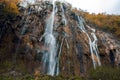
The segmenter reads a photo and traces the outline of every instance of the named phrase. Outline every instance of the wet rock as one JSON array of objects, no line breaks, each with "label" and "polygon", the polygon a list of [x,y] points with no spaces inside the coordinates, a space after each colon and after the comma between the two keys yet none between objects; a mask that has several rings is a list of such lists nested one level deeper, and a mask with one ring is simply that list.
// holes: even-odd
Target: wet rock
[{"label": "wet rock", "polygon": [[12,76],[15,77],[23,75],[22,74],[16,71],[11,71],[2,75],[7,76]]},{"label": "wet rock", "polygon": [[78,19],[77,15],[73,12],[70,13],[70,14],[74,20],[75,19],[77,22],[78,20]]},{"label": "wet rock", "polygon": [[28,26],[26,25],[25,25],[22,30],[21,34],[24,35],[26,34],[28,30]]},{"label": "wet rock", "polygon": [[34,59],[36,61],[42,61],[42,57],[43,53],[40,49],[36,49],[36,53]]},{"label": "wet rock", "polygon": [[11,71],[10,74],[11,75],[16,76],[20,76],[22,74],[15,71]]},{"label": "wet rock", "polygon": [[30,40],[35,43],[36,41],[37,43],[37,38],[33,35],[30,35]]},{"label": "wet rock", "polygon": [[72,35],[71,32],[70,28],[67,26],[65,27],[63,27],[63,31],[69,35],[69,36]]}]

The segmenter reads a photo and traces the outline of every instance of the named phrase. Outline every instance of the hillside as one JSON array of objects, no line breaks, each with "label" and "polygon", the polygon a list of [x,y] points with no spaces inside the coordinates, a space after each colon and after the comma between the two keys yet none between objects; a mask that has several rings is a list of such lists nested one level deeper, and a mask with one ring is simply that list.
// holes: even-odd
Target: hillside
[{"label": "hillside", "polygon": [[[17,10],[20,12],[11,13],[6,14],[2,13],[1,15],[7,15],[0,19],[0,73],[1,75],[0,79],[5,79],[9,78],[11,80],[17,79],[18,80],[28,80],[32,79],[39,80],[53,80],[55,79],[60,80],[64,79],[71,80],[78,80],[82,79],[94,80],[102,78],[102,76],[99,77],[99,74],[109,75],[108,79],[118,79],[120,73],[118,72],[119,62],[120,49],[119,34],[119,25],[120,16],[113,15],[97,14],[99,15],[92,14],[79,10],[72,8],[71,4],[63,2],[56,1],[50,2],[52,1],[38,1],[34,4],[30,4],[26,7],[18,5]],[[116,77],[111,78],[110,74]],[[106,73],[110,71],[112,73]],[[102,73],[99,71],[103,71]],[[15,16],[10,16],[13,15]]]}]

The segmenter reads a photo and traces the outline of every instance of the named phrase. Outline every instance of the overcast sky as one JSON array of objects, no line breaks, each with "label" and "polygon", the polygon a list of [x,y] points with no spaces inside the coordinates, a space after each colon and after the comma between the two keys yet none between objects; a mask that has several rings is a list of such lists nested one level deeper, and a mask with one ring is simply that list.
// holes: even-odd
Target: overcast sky
[{"label": "overcast sky", "polygon": [[[86,10],[91,13],[99,13],[106,12],[108,14],[119,14],[120,16],[120,0],[60,0],[62,1],[66,1],[72,4],[73,7],[81,8],[82,10]],[[31,1],[35,1],[33,0],[28,0]]]},{"label": "overcast sky", "polygon": [[82,8],[80,9],[86,10],[91,13],[98,13],[105,12],[111,14],[120,14],[120,0],[64,0],[72,4],[74,6],[72,7]]}]

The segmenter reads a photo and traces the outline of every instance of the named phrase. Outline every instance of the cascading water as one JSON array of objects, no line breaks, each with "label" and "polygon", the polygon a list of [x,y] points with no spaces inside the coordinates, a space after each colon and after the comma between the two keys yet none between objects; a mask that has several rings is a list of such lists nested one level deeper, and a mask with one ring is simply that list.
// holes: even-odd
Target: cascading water
[{"label": "cascading water", "polygon": [[58,75],[60,70],[59,69],[59,63],[60,55],[62,51],[63,42],[65,37],[64,36],[60,45],[60,47],[57,58],[57,63],[58,61],[57,66],[57,70],[56,75]]},{"label": "cascading water", "polygon": [[94,41],[91,43],[92,47],[93,50],[97,58],[98,65],[101,66],[101,64],[100,59],[98,54],[99,50],[98,52],[97,42],[98,40],[95,34],[95,29],[92,28],[87,25],[88,28],[92,30],[91,36],[93,37]]},{"label": "cascading water", "polygon": [[[69,44],[69,40],[66,40],[70,37],[68,33],[67,35],[67,31],[62,31],[63,34],[64,32],[63,38],[61,43],[56,41],[56,37],[55,36],[59,37],[59,32],[58,35],[54,35],[53,29],[57,32],[58,30],[61,34],[60,28],[57,28],[60,26],[58,26],[59,24],[54,26],[54,22],[55,21],[55,24],[60,23],[56,21],[58,17],[58,21],[60,20],[61,22],[61,19],[63,24],[64,22],[64,27],[68,27],[67,22],[69,23],[69,19],[68,15],[69,15],[68,13],[66,18],[66,12],[65,12],[67,5],[64,1],[60,1],[60,4],[57,4],[60,6],[56,6],[55,1],[57,0],[51,0],[51,1],[47,2],[44,3],[44,1],[48,1],[47,0],[43,0],[43,2],[44,4],[40,4],[39,6],[41,6],[41,12],[42,10],[43,12],[45,7],[46,8],[46,9],[45,10],[49,9],[51,9],[52,8],[47,8],[48,7],[51,7],[51,2],[52,1],[53,8],[53,9],[50,15],[49,14],[49,10],[48,11],[48,13],[45,11],[45,14],[43,15],[48,14],[48,16],[48,19],[46,21],[46,25],[44,34],[41,36],[40,41],[44,38],[44,48],[46,49],[43,49],[42,63],[42,67],[43,73],[45,73],[52,76],[54,75],[58,75],[59,73],[59,62],[60,56],[62,52],[62,48],[65,41],[67,49],[67,51],[70,47]],[[90,51],[94,67],[95,69],[98,64],[100,66],[101,64],[98,53],[97,42],[97,38],[95,33],[95,29],[92,28],[88,26],[85,22],[85,20],[81,17],[80,17],[75,14],[70,13],[71,16],[75,17],[75,20],[78,20],[78,25],[80,26],[78,26],[83,33],[85,33],[88,38],[89,42]],[[26,30],[29,27],[25,26],[22,31],[21,34],[24,34]],[[55,13],[59,13],[62,15],[56,15],[57,16],[56,18],[55,17]],[[39,8],[35,8],[35,10],[39,12],[37,9]],[[63,26],[62,28],[60,24],[61,30],[62,30]],[[87,28],[87,29],[85,28],[85,24]],[[43,9],[42,7],[43,5],[44,7],[44,8]],[[55,26],[57,26],[56,28],[55,30]],[[89,29],[88,31],[86,30],[88,29]],[[47,7],[46,7],[45,6],[47,5]],[[30,14],[25,14],[28,15]],[[78,48],[79,50],[79,45]],[[56,19],[54,20],[54,18]],[[67,20],[68,18],[68,22]],[[79,52],[80,54],[80,51]]]},{"label": "cascading water", "polygon": [[82,22],[82,21],[78,15],[78,21],[79,25],[78,23],[79,26],[78,26],[83,32],[87,34],[86,30]]},{"label": "cascading water", "polygon": [[[7,29],[7,34],[5,34],[5,37],[1,37],[4,38],[0,40],[1,45],[0,43],[1,50],[4,54],[4,49],[9,49],[6,53],[13,53],[12,49],[13,50],[15,50],[15,54],[13,54],[14,63],[13,68],[18,66],[16,64],[20,62],[17,60],[23,61],[24,66],[26,67],[26,71],[27,71],[33,74],[34,74],[35,71],[35,78],[37,73],[38,77],[40,72],[41,73],[53,76],[59,75],[59,73],[66,76],[72,75],[73,76],[77,76],[79,75],[84,76],[85,73],[86,75],[86,70],[90,69],[92,64],[94,68],[101,65],[99,54],[100,50],[100,54],[104,56],[105,58],[101,57],[102,61],[104,61],[103,64],[105,63],[109,64],[108,63],[106,59],[110,57],[105,55],[109,54],[109,52],[112,44],[113,45],[114,48],[114,41],[115,42],[113,37],[109,36],[111,34],[107,34],[102,32],[101,36],[101,31],[98,29],[97,31],[93,28],[87,25],[86,21],[81,16],[77,16],[78,11],[70,8],[72,8],[70,4],[65,3],[61,1],[60,0],[55,3],[55,1],[51,2],[53,0],[36,0],[35,4],[31,5],[30,5],[24,9],[25,8],[20,7],[22,11],[21,11],[23,15],[19,15],[18,18],[21,17],[20,24],[18,19],[16,22],[16,18],[14,22],[10,21],[10,27],[12,28]],[[1,26],[0,31],[0,36],[4,36],[4,32],[6,33],[6,28]],[[15,30],[15,34],[8,34],[12,32],[12,30]],[[10,44],[9,45],[8,47],[4,47],[6,44],[7,46],[6,42]],[[101,43],[97,45],[98,38]],[[39,37],[41,42],[37,42]],[[15,25],[12,25],[11,22],[13,23],[15,22]],[[115,46],[118,45],[119,47],[119,44],[115,44]],[[42,37],[40,35],[43,33]],[[117,49],[117,47],[116,47],[113,49]],[[120,52],[120,51],[115,53],[115,54]],[[13,47],[16,46],[16,49]],[[20,60],[20,59],[24,59],[25,60]],[[107,52],[104,51],[107,50]],[[44,34],[43,32],[44,29]],[[4,40],[7,39],[9,40]],[[28,66],[30,65],[31,67]],[[41,70],[39,69],[42,68]]]},{"label": "cascading water", "polygon": [[43,70],[48,70],[46,72],[47,74],[53,76],[54,74],[55,76],[57,72],[56,71],[56,67],[57,63],[56,58],[57,53],[56,52],[56,40],[53,34],[54,19],[55,13],[55,1],[53,0],[52,5],[53,3],[53,9],[52,13],[46,22],[46,27],[45,32],[41,38],[40,40],[42,40],[43,37],[45,37],[45,44],[44,44],[46,48],[47,46],[48,50],[46,51],[44,51],[42,60],[43,62],[43,68],[46,68]]},{"label": "cascading water", "polygon": [[62,22],[63,20],[66,26],[67,22],[67,21],[65,17],[63,5],[61,2],[62,15]]},{"label": "cascading water", "polygon": [[[91,30],[92,30],[91,36],[95,39],[94,40],[93,42],[92,40],[87,32],[87,30],[85,28],[83,22],[84,24],[84,22],[83,18],[78,16],[78,20],[79,26],[78,26],[82,31],[83,32],[86,34],[89,40],[90,50],[91,54],[94,67],[95,69],[97,65],[97,62],[100,67],[101,65],[101,64],[98,53],[97,42],[97,38],[95,34],[95,29],[93,29],[87,25],[87,27]],[[94,58],[97,57],[97,60]]]}]

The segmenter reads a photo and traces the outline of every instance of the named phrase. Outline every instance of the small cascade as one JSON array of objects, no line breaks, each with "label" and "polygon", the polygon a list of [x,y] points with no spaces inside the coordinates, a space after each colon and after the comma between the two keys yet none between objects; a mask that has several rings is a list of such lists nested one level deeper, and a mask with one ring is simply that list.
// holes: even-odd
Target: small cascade
[{"label": "small cascade", "polygon": [[78,24],[79,23],[78,25],[80,26],[78,26],[82,31],[83,32],[87,34],[86,30],[83,23],[81,19],[82,18],[78,16],[78,22],[79,20]]},{"label": "small cascade", "polygon": [[[21,43],[21,40],[24,35],[26,32],[28,28],[27,22],[28,22],[27,18],[25,16],[23,19],[24,21],[24,18],[26,18],[24,26],[22,26],[22,27],[19,34],[20,34],[19,37],[20,39],[16,42],[18,43],[16,47],[14,56],[13,61],[14,67],[16,67],[17,62],[17,58],[19,51]],[[26,15],[25,13],[24,15]],[[27,50],[26,51],[27,53]]]},{"label": "small cascade", "polygon": [[99,66],[101,66],[100,57],[99,59],[99,55],[98,52],[99,54],[97,43],[98,40],[95,34],[95,32],[96,30],[87,25],[87,27],[91,30],[92,30],[91,36],[92,36],[94,40],[92,41],[91,45],[93,50],[95,54],[94,54],[97,58],[97,60],[95,61],[97,61]]},{"label": "small cascade", "polygon": [[78,22],[79,20],[78,24],[79,22],[79,26],[78,26],[82,31],[83,32],[86,34],[89,40],[89,43],[91,55],[94,67],[95,69],[98,63],[99,66],[101,66],[101,64],[98,53],[97,42],[97,38],[95,34],[95,29],[93,29],[87,25],[88,29],[92,30],[91,36],[95,39],[92,41],[92,39],[91,39],[89,34],[88,34],[86,29],[85,28],[83,22],[84,24],[84,20],[82,19],[83,18],[78,16]]},{"label": "small cascade", "polygon": [[67,22],[67,21],[65,17],[65,13],[62,2],[61,4],[62,14],[62,20],[66,26]]},{"label": "small cascade", "polygon": [[98,51],[97,42],[98,40],[96,36],[94,31],[96,30],[94,30],[91,34],[94,39],[94,41],[92,43],[93,50],[97,58],[98,65],[101,66],[101,64],[98,52],[100,51]]},{"label": "small cascade", "polygon": [[65,37],[64,36],[60,45],[59,52],[58,51],[57,62],[58,62],[57,65],[57,71],[56,75],[58,75],[60,71],[59,68],[59,61],[62,50],[62,48],[64,40]]}]

